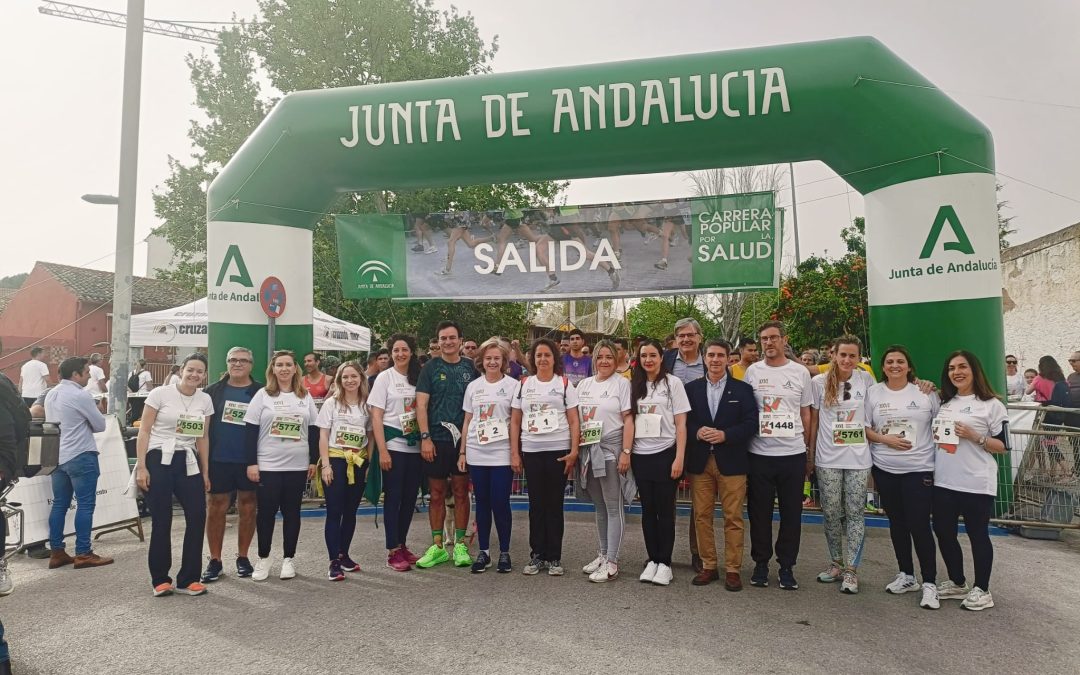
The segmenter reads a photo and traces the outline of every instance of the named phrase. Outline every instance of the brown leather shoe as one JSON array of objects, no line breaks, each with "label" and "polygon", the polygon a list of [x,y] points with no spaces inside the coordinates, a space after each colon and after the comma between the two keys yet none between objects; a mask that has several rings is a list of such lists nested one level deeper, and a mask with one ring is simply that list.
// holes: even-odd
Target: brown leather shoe
[{"label": "brown leather shoe", "polygon": [[692,580],[692,584],[696,586],[704,586],[719,579],[719,574],[717,570],[711,569],[704,569],[696,575]]},{"label": "brown leather shoe", "polygon": [[728,572],[725,576],[724,586],[726,590],[734,592],[742,591],[743,586],[740,574],[736,572]]},{"label": "brown leather shoe", "polygon": [[54,569],[74,563],[75,559],[66,553],[66,549],[55,549],[50,552],[49,562],[48,565],[49,569]]},{"label": "brown leather shoe", "polygon": [[74,567],[77,569],[97,567],[108,565],[114,562],[113,558],[100,556],[92,552],[88,554],[78,555],[74,558]]}]

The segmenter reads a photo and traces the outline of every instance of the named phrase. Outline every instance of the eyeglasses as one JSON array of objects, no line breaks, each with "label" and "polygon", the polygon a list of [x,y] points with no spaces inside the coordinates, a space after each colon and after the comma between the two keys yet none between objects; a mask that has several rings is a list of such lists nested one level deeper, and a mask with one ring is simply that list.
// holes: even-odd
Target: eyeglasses
[{"label": "eyeglasses", "polygon": [[846,401],[851,399],[851,381],[846,381],[848,382],[844,382],[844,389],[843,400]]},{"label": "eyeglasses", "polygon": [[1069,358],[1068,361],[1069,363],[1073,363],[1080,362],[1080,358],[1076,359]]},{"label": "eyeglasses", "polygon": [[690,339],[700,334],[694,331],[693,333],[685,333],[676,335],[676,339]]},{"label": "eyeglasses", "polygon": [[248,364],[252,363],[252,359],[229,358],[227,361],[228,364],[233,365]]},{"label": "eyeglasses", "polygon": [[1009,365],[1017,365],[1018,363],[1018,361],[1014,360],[1006,360],[1006,364]]}]

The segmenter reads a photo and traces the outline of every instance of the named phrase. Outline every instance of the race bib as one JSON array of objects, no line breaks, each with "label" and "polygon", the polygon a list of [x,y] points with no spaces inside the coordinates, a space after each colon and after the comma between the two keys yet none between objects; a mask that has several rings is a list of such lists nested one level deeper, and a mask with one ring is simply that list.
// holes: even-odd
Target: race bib
[{"label": "race bib", "polygon": [[341,423],[336,427],[333,444],[335,447],[358,450],[363,447],[365,439],[365,428]]},{"label": "race bib", "polygon": [[948,418],[937,417],[933,420],[932,427],[932,434],[934,442],[943,448],[942,449],[951,454],[955,453],[959,440],[956,434],[955,421]]},{"label": "race bib", "polygon": [[635,418],[635,438],[641,439],[656,438],[660,437],[661,433],[661,423],[662,415],[654,413],[639,413]]},{"label": "race bib", "polygon": [[202,437],[204,433],[205,423],[205,418],[201,416],[182,414],[178,417],[174,433],[178,436],[197,438]]},{"label": "race bib", "polygon": [[509,436],[507,421],[503,419],[493,418],[477,422],[475,431],[478,443],[483,446],[493,442],[507,440]]},{"label": "race bib", "polygon": [[301,440],[302,418],[297,415],[276,415],[272,420],[269,434],[271,438],[276,438],[292,440]]},{"label": "race bib", "polygon": [[235,401],[226,401],[224,407],[222,417],[222,422],[224,423],[243,426],[245,424],[244,420],[249,404]]},{"label": "race bib", "polygon": [[763,437],[774,438],[791,438],[797,435],[794,414],[786,412],[762,412],[759,416],[759,435]]},{"label": "race bib", "polygon": [[888,421],[883,425],[880,432],[884,435],[894,435],[914,443],[916,438],[916,430],[913,422],[907,418],[903,418]]},{"label": "race bib", "polygon": [[603,421],[593,421],[581,423],[580,445],[586,445],[598,443],[602,437],[603,425]]},{"label": "race bib", "polygon": [[558,430],[558,415],[557,411],[550,409],[539,410],[531,411],[526,414],[525,421],[527,433],[537,435],[547,434]]},{"label": "race bib", "polygon": [[862,424],[851,422],[833,422],[833,444],[837,446],[848,446],[863,445],[866,443],[865,432],[865,428]]},{"label": "race bib", "polygon": [[408,435],[418,431],[418,425],[415,411],[411,411],[399,415],[399,420],[403,434]]}]

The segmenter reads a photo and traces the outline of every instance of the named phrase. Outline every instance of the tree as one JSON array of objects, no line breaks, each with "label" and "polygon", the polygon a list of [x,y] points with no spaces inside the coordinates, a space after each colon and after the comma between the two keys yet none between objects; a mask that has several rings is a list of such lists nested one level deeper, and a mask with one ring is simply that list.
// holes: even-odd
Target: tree
[{"label": "tree", "polygon": [[25,280],[30,275],[27,273],[20,273],[18,274],[12,275],[0,278],[0,288],[15,289],[20,288]]},{"label": "tree", "polygon": [[[206,187],[270,110],[275,100],[261,96],[259,82],[265,80],[278,92],[458,76],[489,72],[497,47],[497,37],[486,43],[470,14],[434,9],[433,0],[258,0],[259,16],[222,32],[222,44],[215,49],[215,59],[205,55],[188,57],[197,103],[207,121],[193,121],[188,135],[195,147],[193,163],[186,164],[169,157],[170,175],[161,191],[154,195],[156,214],[165,221],[159,231],[175,249],[177,269],[161,276],[202,293],[206,286],[205,255]],[[524,309],[506,305],[482,310],[444,303],[423,303],[393,306],[386,300],[352,301],[341,297],[336,235],[332,215],[320,220],[313,235],[314,304],[341,317],[366,324],[382,337],[394,331],[413,332],[432,328],[441,315],[476,321],[475,330],[522,334]],[[456,209],[492,209],[550,204],[567,184],[556,182],[528,182],[489,186],[456,186],[407,192],[345,195],[328,210],[349,213],[380,211],[417,212]]]},{"label": "tree", "polygon": [[643,335],[661,340],[673,332],[675,321],[688,317],[696,319],[701,326],[703,335],[707,338],[719,335],[719,328],[701,307],[699,302],[695,296],[678,297],[674,295],[670,300],[662,297],[644,298],[626,313],[631,335]]},{"label": "tree", "polygon": [[[996,204],[997,209],[998,232],[1000,248],[1003,251],[1010,246],[1008,235],[1016,233],[1015,229],[1011,228],[1011,222],[1016,216],[1003,217],[1002,210],[1008,207],[1009,203],[1008,200],[999,200]],[[995,185],[995,193],[1000,193],[1004,186],[1000,182]]]}]

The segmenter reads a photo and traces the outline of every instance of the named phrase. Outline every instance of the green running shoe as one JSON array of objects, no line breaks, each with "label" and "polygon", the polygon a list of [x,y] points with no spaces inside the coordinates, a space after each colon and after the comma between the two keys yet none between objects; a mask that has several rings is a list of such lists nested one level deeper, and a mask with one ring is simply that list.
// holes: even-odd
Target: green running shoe
[{"label": "green running shoe", "polygon": [[459,542],[454,547],[453,560],[454,558],[454,565],[458,567],[465,567],[469,566],[473,563],[473,559],[469,553],[467,545]]},{"label": "green running shoe", "polygon": [[449,561],[451,558],[443,546],[433,544],[415,564],[421,568],[430,568]]}]

